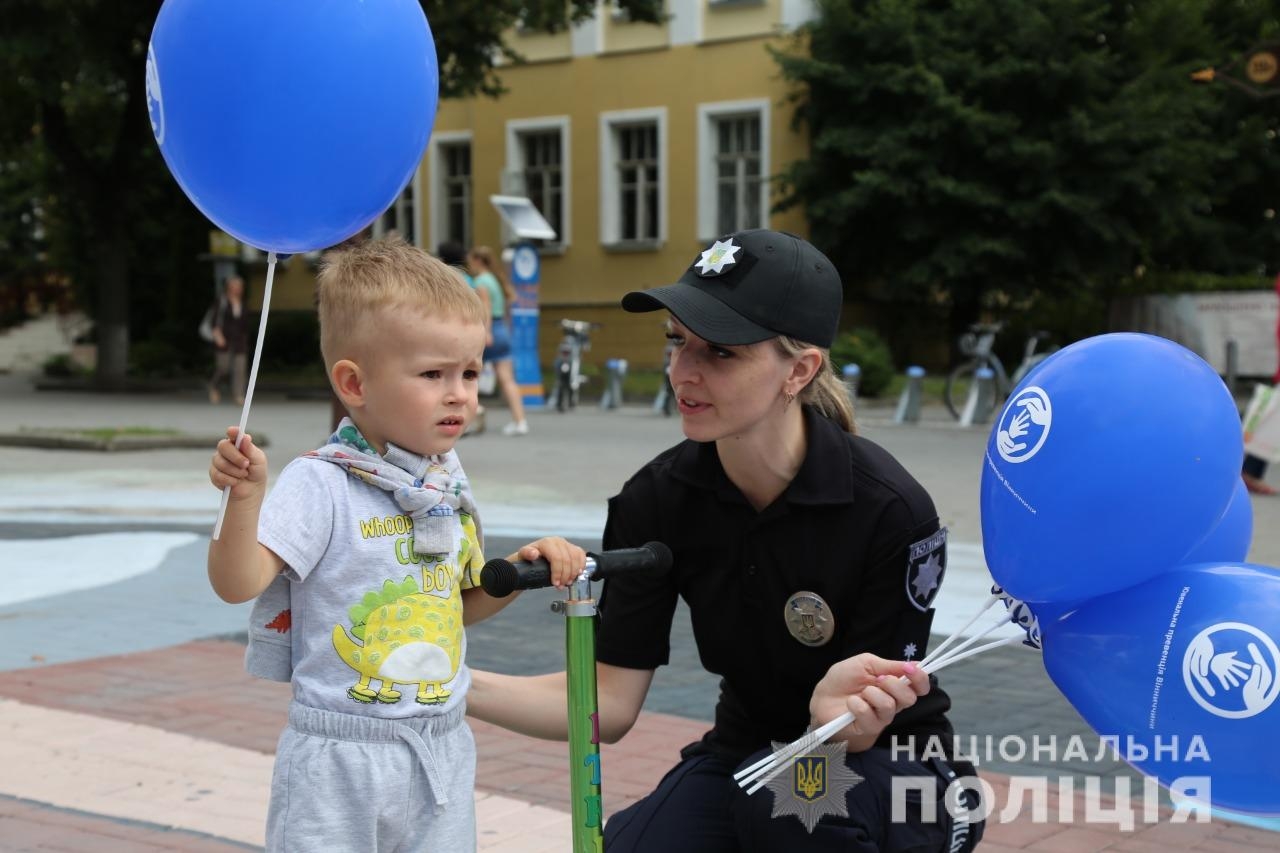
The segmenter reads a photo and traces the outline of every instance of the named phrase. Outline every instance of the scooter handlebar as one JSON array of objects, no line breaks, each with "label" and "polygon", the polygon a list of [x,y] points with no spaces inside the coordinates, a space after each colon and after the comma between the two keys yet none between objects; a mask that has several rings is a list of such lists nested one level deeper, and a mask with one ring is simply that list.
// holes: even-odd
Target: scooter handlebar
[{"label": "scooter handlebar", "polygon": [[[588,554],[587,568],[591,580],[598,580],[634,571],[647,572],[664,572],[670,569],[673,559],[671,551],[664,543],[654,541],[637,548],[618,549]],[[543,558],[533,561],[510,561],[500,557],[487,562],[481,571],[481,585],[490,596],[504,597],[517,590],[542,588],[551,585],[550,564]]]}]

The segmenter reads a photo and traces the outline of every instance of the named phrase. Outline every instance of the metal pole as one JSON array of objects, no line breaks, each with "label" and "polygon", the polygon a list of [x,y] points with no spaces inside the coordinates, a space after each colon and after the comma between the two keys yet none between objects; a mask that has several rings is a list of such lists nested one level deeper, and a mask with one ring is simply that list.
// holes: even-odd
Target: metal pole
[{"label": "metal pole", "polygon": [[605,389],[600,401],[600,408],[605,409],[615,409],[621,406],[623,399],[623,380],[626,374],[628,364],[625,359],[612,358],[606,361],[606,376]]},{"label": "metal pole", "polygon": [[568,709],[573,853],[603,853],[603,821],[595,651],[595,630],[596,602],[592,596],[590,577],[595,568],[594,560],[588,559],[585,572],[571,585],[566,602],[559,602],[566,616],[566,654],[568,685]]},{"label": "metal pole", "polygon": [[958,425],[964,427],[986,423],[995,406],[995,373],[991,368],[984,366],[977,369]]},{"label": "metal pole", "polygon": [[1228,339],[1226,343],[1226,363],[1224,381],[1228,390],[1234,399],[1237,389],[1238,365],[1238,345],[1236,339]]},{"label": "metal pole", "polygon": [[855,364],[848,364],[843,367],[842,372],[846,387],[846,390],[850,403],[856,407],[857,402],[858,388],[861,377],[861,370],[859,365]]},{"label": "metal pole", "polygon": [[919,366],[911,366],[906,369],[907,383],[901,394],[894,418],[894,423],[915,423],[919,421],[921,407],[923,378],[925,374],[924,368]]}]

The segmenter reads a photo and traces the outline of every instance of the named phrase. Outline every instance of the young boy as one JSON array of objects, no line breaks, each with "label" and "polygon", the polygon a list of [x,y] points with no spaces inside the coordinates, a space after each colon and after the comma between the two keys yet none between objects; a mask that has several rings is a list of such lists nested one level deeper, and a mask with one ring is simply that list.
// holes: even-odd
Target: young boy
[{"label": "young boy", "polygon": [[[453,270],[421,251],[395,240],[366,242],[328,254],[317,280],[322,353],[331,384],[349,413],[326,445],[289,463],[267,495],[267,459],[247,434],[237,450],[235,427],[219,444],[209,472],[214,487],[232,487],[221,536],[210,544],[208,570],[214,592],[229,602],[247,601],[269,589],[285,603],[271,627],[290,636],[282,667],[294,686],[289,722],[278,744],[268,817],[267,849],[291,852],[321,850],[474,851],[474,740],[463,718],[470,675],[465,663],[465,625],[493,614],[510,600],[489,598],[479,586],[481,544],[474,501],[453,447],[475,412],[485,326],[480,299]],[[557,583],[573,579],[586,563],[583,551],[560,538],[546,538],[522,547],[514,559],[548,559]]]}]

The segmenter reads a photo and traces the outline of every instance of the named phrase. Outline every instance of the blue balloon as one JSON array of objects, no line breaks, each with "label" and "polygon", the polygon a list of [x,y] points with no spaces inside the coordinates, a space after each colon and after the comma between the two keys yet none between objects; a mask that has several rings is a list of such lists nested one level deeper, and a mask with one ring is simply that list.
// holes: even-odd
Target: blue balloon
[{"label": "blue balloon", "polygon": [[1178,565],[1222,516],[1240,479],[1243,439],[1235,402],[1213,369],[1192,352],[1166,339],[1122,332],[1090,338],[1064,348],[1043,361],[1011,395],[989,437],[981,481],[981,521],[986,559],[994,580],[1011,595],[1029,604],[1079,601],[1133,585],[1168,566]]},{"label": "blue balloon", "polygon": [[1206,776],[1210,781],[1208,798],[1202,785],[1196,789],[1197,799],[1210,799],[1214,807],[1256,815],[1280,815],[1280,764],[1274,754],[1280,727],[1280,573],[1266,567],[1237,563],[1189,565],[1170,570],[1131,588],[1086,602],[1060,620],[1042,625],[1044,666],[1055,685],[1099,735],[1117,736],[1127,752],[1131,743],[1146,753],[1130,751],[1125,760],[1167,786],[1176,787],[1177,780]]},{"label": "blue balloon", "polygon": [[1271,817],[1248,815],[1216,808],[1211,811],[1213,820],[1224,820],[1249,826],[1255,828],[1280,833],[1280,816]]},{"label": "blue balloon", "polygon": [[1222,517],[1206,536],[1178,562],[1185,564],[1208,562],[1241,562],[1245,560],[1251,544],[1253,528],[1253,506],[1243,479],[1238,479],[1234,493]]},{"label": "blue balloon", "polygon": [[155,23],[147,56],[147,95],[153,131],[168,168],[195,205],[222,230],[259,249],[296,253],[329,247],[361,231],[393,203],[414,173],[422,157],[436,113],[439,69],[432,36],[418,0],[165,0]]}]

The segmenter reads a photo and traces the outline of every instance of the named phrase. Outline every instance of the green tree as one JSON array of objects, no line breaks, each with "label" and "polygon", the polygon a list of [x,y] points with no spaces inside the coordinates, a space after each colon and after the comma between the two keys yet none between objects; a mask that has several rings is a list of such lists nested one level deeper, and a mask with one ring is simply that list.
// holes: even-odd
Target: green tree
[{"label": "green tree", "polygon": [[[193,328],[205,296],[193,283],[208,277],[195,263],[209,226],[184,197],[166,170],[150,132],[143,74],[146,49],[159,4],[121,4],[104,0],[8,0],[0,28],[0,196],[6,210],[26,204],[40,213],[40,228],[47,233],[48,251],[41,263],[70,273],[94,318],[99,351],[98,380],[105,385],[121,383],[127,373],[130,327],[155,330],[154,322],[188,312],[183,329]],[[595,0],[422,0],[433,29],[441,71],[442,97],[500,93],[502,87],[493,60],[509,50],[504,37],[517,25],[555,31],[593,14]],[[663,14],[660,0],[618,0],[636,20],[656,21]],[[14,246],[12,235],[4,243],[5,252],[32,250]]]},{"label": "green tree", "polygon": [[820,14],[789,49],[775,53],[785,77],[795,84],[796,122],[811,134],[811,156],[783,172],[784,204],[804,206],[816,238],[849,280],[852,295],[949,312],[952,337],[996,297],[1023,306],[1040,297],[1101,296],[1137,269],[1186,268],[1233,271],[1268,260],[1276,245],[1274,229],[1262,214],[1280,194],[1275,150],[1265,131],[1276,126],[1276,109],[1189,82],[1189,71],[1224,60],[1273,26],[1277,5],[1269,0],[880,0],[817,0]]}]

